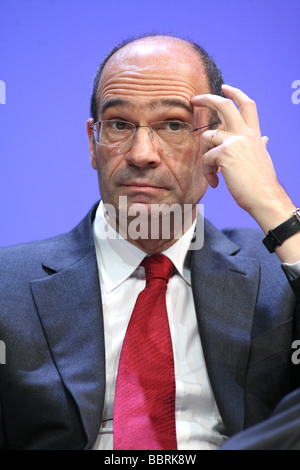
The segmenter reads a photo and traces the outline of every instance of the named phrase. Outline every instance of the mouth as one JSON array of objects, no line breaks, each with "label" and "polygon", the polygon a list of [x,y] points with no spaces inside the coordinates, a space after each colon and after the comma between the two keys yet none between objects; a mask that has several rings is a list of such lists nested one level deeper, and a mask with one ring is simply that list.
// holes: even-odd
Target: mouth
[{"label": "mouth", "polygon": [[137,181],[127,181],[121,185],[126,188],[126,190],[134,192],[144,193],[145,192],[151,192],[153,193],[158,191],[167,190],[168,188],[164,186],[150,182],[144,182],[146,181],[141,182]]},{"label": "mouth", "polygon": [[132,181],[134,182],[127,182],[121,185],[130,188],[145,189],[149,188],[150,189],[167,189],[166,187],[158,185],[152,183],[144,182],[136,182]]},{"label": "mouth", "polygon": [[148,203],[152,203],[159,200],[165,199],[166,195],[166,191],[168,191],[167,187],[156,184],[149,182],[128,181],[121,185],[123,189],[122,193],[130,198],[132,202],[136,202],[148,204]]}]

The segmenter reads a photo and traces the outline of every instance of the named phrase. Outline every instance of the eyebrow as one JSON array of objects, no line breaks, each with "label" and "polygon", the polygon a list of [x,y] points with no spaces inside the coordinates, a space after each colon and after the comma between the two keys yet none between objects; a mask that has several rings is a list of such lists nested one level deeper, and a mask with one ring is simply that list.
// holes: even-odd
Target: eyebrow
[{"label": "eyebrow", "polygon": [[179,107],[184,109],[190,113],[192,113],[192,106],[184,101],[179,99],[173,98],[175,99],[170,98],[172,99],[162,99],[152,100],[149,104],[149,106],[153,109],[154,109],[160,106],[171,108],[172,107]]},{"label": "eyebrow", "polygon": [[[182,108],[192,114],[192,107],[184,101],[179,99],[173,99],[156,99],[151,101],[147,106],[153,109],[160,107],[160,106],[170,108],[174,107],[178,107]],[[108,109],[114,107],[120,107],[118,106],[129,108],[134,108],[134,104],[127,100],[117,98],[115,99],[110,99],[106,101],[101,105],[100,110],[101,115]]]},{"label": "eyebrow", "polygon": [[119,106],[133,108],[134,106],[132,103],[126,100],[120,99],[110,99],[106,101],[100,107],[100,113],[102,114],[108,109],[112,107],[116,107]]}]

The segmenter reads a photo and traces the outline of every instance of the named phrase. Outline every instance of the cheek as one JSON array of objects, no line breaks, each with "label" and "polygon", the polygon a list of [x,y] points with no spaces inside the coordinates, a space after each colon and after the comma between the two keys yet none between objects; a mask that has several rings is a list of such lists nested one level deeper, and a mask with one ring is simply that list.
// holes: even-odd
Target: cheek
[{"label": "cheek", "polygon": [[98,148],[96,153],[97,169],[99,183],[100,187],[100,191],[102,191],[104,197],[104,192],[108,192],[107,191],[112,181],[112,179],[114,174],[122,163],[123,159],[122,157],[115,157],[117,156],[112,157],[107,151]]},{"label": "cheek", "polygon": [[186,178],[192,181],[196,175],[198,178],[199,173],[203,173],[202,168],[201,142],[201,141],[197,135],[194,141],[192,146],[188,149],[179,149],[178,153],[174,154],[171,160],[173,169],[175,170],[179,180]]}]

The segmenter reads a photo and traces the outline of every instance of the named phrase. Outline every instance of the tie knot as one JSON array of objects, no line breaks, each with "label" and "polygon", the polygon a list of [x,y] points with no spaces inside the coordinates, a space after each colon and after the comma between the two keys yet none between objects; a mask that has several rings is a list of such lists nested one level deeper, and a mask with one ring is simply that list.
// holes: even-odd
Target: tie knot
[{"label": "tie knot", "polygon": [[146,280],[147,282],[153,279],[158,278],[164,279],[168,283],[169,280],[174,271],[174,266],[172,262],[169,258],[164,255],[158,254],[160,255],[154,255],[147,257],[142,261],[141,266],[145,267]]}]

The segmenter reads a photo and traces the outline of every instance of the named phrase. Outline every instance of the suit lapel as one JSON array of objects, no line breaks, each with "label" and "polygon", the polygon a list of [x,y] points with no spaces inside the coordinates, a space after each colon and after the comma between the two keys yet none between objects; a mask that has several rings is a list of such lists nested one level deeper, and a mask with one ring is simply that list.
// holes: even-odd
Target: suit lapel
[{"label": "suit lapel", "polygon": [[45,270],[51,273],[48,277],[31,282],[31,288],[40,319],[57,368],[66,387],[73,397],[77,405],[82,421],[90,442],[94,443],[99,430],[103,407],[105,388],[105,364],[104,337],[102,315],[102,307],[97,264],[92,241],[91,226],[85,221],[80,227],[63,238],[54,251],[43,264]]},{"label": "suit lapel", "polygon": [[199,327],[207,368],[215,398],[228,433],[236,432],[242,429],[244,421],[244,394],[247,368],[250,346],[250,335],[258,288],[259,274],[259,263],[256,259],[243,258],[238,255],[239,248],[221,233],[207,223],[203,249],[192,253],[191,267],[192,271],[192,284]]}]

